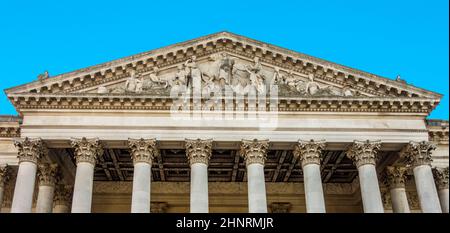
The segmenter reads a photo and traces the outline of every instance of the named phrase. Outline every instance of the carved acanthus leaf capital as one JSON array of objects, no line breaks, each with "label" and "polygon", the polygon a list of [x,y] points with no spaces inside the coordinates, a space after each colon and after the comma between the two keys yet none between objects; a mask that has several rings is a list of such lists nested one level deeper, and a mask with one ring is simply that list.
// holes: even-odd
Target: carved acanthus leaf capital
[{"label": "carved acanthus leaf capital", "polygon": [[5,184],[9,181],[10,175],[10,168],[7,164],[5,165],[1,165],[0,168],[0,187],[4,187]]},{"label": "carved acanthus leaf capital", "polygon": [[92,164],[95,166],[97,160],[99,156],[103,154],[103,148],[98,138],[88,139],[84,137],[80,139],[72,139],[71,144],[72,146],[75,150],[75,156],[76,162],[77,164],[81,162],[87,162]]},{"label": "carved acanthus leaf capital", "polygon": [[37,138],[31,139],[27,137],[24,139],[20,139],[15,141],[14,144],[18,150],[18,153],[19,163],[24,162],[31,162],[37,164],[40,159],[45,155],[47,154],[47,149],[43,141],[39,138]]},{"label": "carved acanthus leaf capital", "polygon": [[449,167],[444,167],[446,168],[433,168],[433,173],[436,185],[439,191],[440,190],[445,189],[449,189]]},{"label": "carved acanthus leaf capital", "polygon": [[313,140],[307,141],[299,140],[298,144],[295,147],[294,152],[294,156],[299,158],[301,163],[302,167],[309,164],[316,164],[320,165],[322,151],[325,147],[325,141],[323,140],[319,141],[315,141]]},{"label": "carved acanthus leaf capital", "polygon": [[412,141],[405,146],[404,146],[400,152],[400,157],[406,159],[406,163],[410,166],[414,167],[423,165],[427,165],[431,166],[431,162],[433,161],[431,156],[431,152],[436,149],[436,145],[432,143],[427,141],[415,142]]},{"label": "carved acanthus leaf capital", "polygon": [[199,139],[192,140],[190,139],[186,139],[185,142],[186,152],[186,156],[188,157],[190,165],[194,164],[195,163],[203,163],[207,165],[209,164],[209,160],[211,156],[212,152],[212,139],[203,140]]},{"label": "carved acanthus leaf capital", "polygon": [[57,205],[63,205],[70,206],[70,204],[72,199],[73,185],[59,184],[57,185],[56,186],[54,200],[54,204]]},{"label": "carved acanthus leaf capital", "polygon": [[39,186],[53,186],[58,182],[59,178],[59,169],[57,164],[40,163],[38,166],[38,172]]},{"label": "carved acanthus leaf capital", "polygon": [[381,190],[381,195],[383,206],[386,209],[391,209],[392,207],[392,200],[390,194],[391,193],[387,190]]},{"label": "carved acanthus leaf capital", "polygon": [[128,142],[131,156],[134,164],[142,162],[147,163],[151,165],[153,161],[153,159],[157,157],[159,154],[159,152],[157,148],[157,144],[156,139],[146,139],[140,138],[142,139],[129,139]]},{"label": "carved acanthus leaf capital", "polygon": [[271,213],[289,213],[292,207],[292,204],[288,202],[274,202],[270,204],[270,207]]},{"label": "carved acanthus leaf capital", "polygon": [[405,184],[407,171],[408,170],[406,167],[394,166],[389,166],[387,167],[386,168],[386,177],[385,181],[387,186],[391,189],[398,188],[405,188]]},{"label": "carved acanthus leaf capital", "polygon": [[358,168],[363,165],[365,165],[370,164],[375,165],[377,160],[377,154],[379,150],[381,147],[381,142],[379,141],[357,141],[355,140],[353,144],[349,147],[346,153],[348,158],[350,158],[355,164]]},{"label": "carved acanthus leaf capital", "polygon": [[168,204],[167,202],[151,202],[150,212],[153,213],[165,213],[167,212]]},{"label": "carved acanthus leaf capital", "polygon": [[242,140],[240,150],[240,155],[244,157],[246,164],[246,166],[250,165],[254,163],[258,163],[264,165],[267,155],[267,151],[269,147],[269,140],[259,140],[256,139],[252,140]]}]

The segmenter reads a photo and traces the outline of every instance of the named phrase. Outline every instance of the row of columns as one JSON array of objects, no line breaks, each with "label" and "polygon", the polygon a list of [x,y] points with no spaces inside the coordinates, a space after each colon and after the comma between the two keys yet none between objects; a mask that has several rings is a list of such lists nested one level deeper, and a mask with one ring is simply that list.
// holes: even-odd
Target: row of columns
[{"label": "row of columns", "polygon": [[[19,165],[11,212],[31,212],[32,202],[36,173],[39,179],[39,189],[36,212],[51,212],[55,200],[54,212],[68,212],[68,196],[70,188],[60,185],[56,188],[59,194],[54,198],[55,186],[57,182],[57,166],[38,162],[46,153],[45,147],[41,140],[25,138],[24,140],[15,142],[19,152]],[[448,212],[448,168],[444,170],[434,169],[434,176],[438,178],[436,182],[439,192],[436,188],[431,167],[431,152],[436,147],[428,142],[410,142],[400,152],[400,157],[405,159],[409,167],[413,169],[416,186],[421,206],[423,212]],[[364,213],[380,213],[384,212],[378,180],[376,166],[377,155],[382,143],[378,141],[355,141],[346,152],[348,158],[352,159],[358,170]],[[94,169],[98,156],[104,152],[99,139],[72,139],[71,144],[75,151],[76,167],[76,174],[72,200],[71,212],[78,213],[87,213],[91,211]],[[151,168],[153,159],[159,155],[156,139],[129,139],[128,143],[134,166],[134,171],[131,213],[150,213],[151,178]],[[248,195],[248,207],[250,213],[267,213],[267,206],[264,167],[269,146],[269,140],[241,140],[240,154],[244,159],[247,171]],[[307,213],[322,213],[326,212],[320,169],[322,151],[325,147],[325,141],[304,141],[300,140],[294,148],[294,156],[298,158],[303,169],[305,194]],[[195,213],[205,213],[209,211],[208,196],[208,166],[212,151],[212,140],[195,140],[185,139],[186,154],[191,170],[190,212]],[[385,172],[392,199],[394,212],[410,212],[408,204],[404,185],[405,181],[406,167],[388,167]],[[0,172],[0,205],[3,195],[3,184],[6,179]]]}]

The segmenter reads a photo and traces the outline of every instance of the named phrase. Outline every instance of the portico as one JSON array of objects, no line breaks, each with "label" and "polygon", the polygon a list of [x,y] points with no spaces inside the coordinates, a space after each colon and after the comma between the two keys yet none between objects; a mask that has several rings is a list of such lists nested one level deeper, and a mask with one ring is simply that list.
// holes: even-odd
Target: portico
[{"label": "portico", "polygon": [[207,213],[220,212],[303,212],[314,213],[337,212],[448,212],[448,156],[448,121],[430,121],[425,119],[439,102],[442,95],[396,81],[359,71],[228,33],[219,33],[173,46],[38,81],[6,90],[7,95],[22,116],[0,121],[0,206],[6,212],[130,212],[134,213],[177,212]]}]

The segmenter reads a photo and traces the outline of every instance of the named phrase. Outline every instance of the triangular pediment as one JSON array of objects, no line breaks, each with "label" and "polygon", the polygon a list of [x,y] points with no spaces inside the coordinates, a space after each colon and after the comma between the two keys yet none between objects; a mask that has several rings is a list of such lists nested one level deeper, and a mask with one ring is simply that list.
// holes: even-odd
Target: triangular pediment
[{"label": "triangular pediment", "polygon": [[[245,93],[252,89],[260,90],[267,89],[272,85],[277,85],[279,89],[279,96],[289,98],[322,98],[326,97],[335,98],[376,98],[427,99],[434,105],[440,101],[441,95],[436,93],[412,86],[401,80],[392,80],[285,49],[227,32],[221,32],[185,42],[131,56],[53,77],[49,77],[45,74],[39,76],[37,81],[5,90],[10,99],[23,95],[51,95],[55,96],[74,95],[139,95],[168,96],[173,88],[179,86],[190,86],[186,82],[190,79],[201,83],[202,88],[209,90],[228,87],[237,93]],[[191,61],[194,56],[195,61]]]}]

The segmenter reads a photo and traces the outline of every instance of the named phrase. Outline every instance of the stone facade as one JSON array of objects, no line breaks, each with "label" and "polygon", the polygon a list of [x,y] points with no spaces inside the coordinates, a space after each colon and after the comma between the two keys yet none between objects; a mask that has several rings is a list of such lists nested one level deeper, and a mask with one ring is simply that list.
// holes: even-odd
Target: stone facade
[{"label": "stone facade", "polygon": [[448,121],[425,119],[439,103],[442,95],[394,80],[350,68],[227,32],[221,32],[185,42],[56,76],[41,74],[36,81],[4,90],[21,117],[0,116],[0,207],[3,212],[256,212],[448,212]]}]

